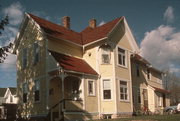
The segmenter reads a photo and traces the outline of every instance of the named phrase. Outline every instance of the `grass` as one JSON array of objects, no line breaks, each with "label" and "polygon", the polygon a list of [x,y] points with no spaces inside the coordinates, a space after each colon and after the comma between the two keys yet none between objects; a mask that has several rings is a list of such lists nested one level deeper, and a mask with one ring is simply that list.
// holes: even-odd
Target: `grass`
[{"label": "grass", "polygon": [[146,116],[137,116],[130,118],[126,118],[114,119],[110,119],[96,120],[91,120],[94,121],[180,121],[180,114],[174,114],[172,115],[160,115]]}]

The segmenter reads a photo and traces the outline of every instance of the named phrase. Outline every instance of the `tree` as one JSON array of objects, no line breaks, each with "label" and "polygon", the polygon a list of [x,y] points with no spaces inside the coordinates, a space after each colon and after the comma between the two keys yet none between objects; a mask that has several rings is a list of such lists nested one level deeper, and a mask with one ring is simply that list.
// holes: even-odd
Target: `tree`
[{"label": "tree", "polygon": [[169,94],[170,98],[170,101],[171,105],[176,105],[180,100],[180,78],[175,75],[175,74],[168,71],[166,71],[166,76],[164,77],[165,87],[167,90],[170,90],[170,96]]},{"label": "tree", "polygon": [[[13,46],[13,44],[11,43],[7,44],[9,45],[0,48],[0,63],[3,63],[6,58],[8,55],[7,53],[10,52],[10,51]],[[2,31],[4,31],[5,26],[9,24],[9,20],[8,15],[3,19],[1,20],[0,25],[0,36],[2,36]]]}]

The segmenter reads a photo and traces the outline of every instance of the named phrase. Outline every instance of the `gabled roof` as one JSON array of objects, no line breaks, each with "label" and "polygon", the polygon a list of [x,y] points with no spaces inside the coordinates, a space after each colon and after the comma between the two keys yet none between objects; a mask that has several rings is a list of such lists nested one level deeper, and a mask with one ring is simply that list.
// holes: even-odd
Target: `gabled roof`
[{"label": "gabled roof", "polygon": [[17,91],[17,88],[13,87],[9,87],[10,91],[12,95],[16,95]]},{"label": "gabled roof", "polygon": [[0,88],[0,97],[4,97],[7,90],[7,88]]},{"label": "gabled roof", "polygon": [[72,41],[71,42],[81,45],[84,45],[102,38],[107,37],[108,37],[108,35],[113,29],[119,21],[120,21],[125,17],[121,17],[106,23],[104,25],[93,28],[88,27],[83,30],[83,31],[79,33],[72,30],[66,28],[60,25],[52,23],[52,22],[46,20],[36,16],[29,13],[28,15],[44,30],[47,34],[52,36],[56,38]]},{"label": "gabled roof", "polygon": [[146,64],[149,65],[151,64],[145,59],[141,56],[137,54],[132,54],[131,57],[132,60],[138,61],[146,65]]},{"label": "gabled roof", "polygon": [[91,67],[85,60],[81,59],[66,55],[52,51],[50,51],[51,54],[63,69],[71,71],[79,72],[88,74],[97,75],[98,75],[96,71],[92,68]]}]

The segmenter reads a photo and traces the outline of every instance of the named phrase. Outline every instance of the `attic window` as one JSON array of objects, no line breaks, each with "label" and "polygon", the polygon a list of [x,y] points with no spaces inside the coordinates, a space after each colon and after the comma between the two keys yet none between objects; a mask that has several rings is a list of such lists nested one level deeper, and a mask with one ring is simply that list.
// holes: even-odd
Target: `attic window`
[{"label": "attic window", "polygon": [[109,45],[103,45],[99,48],[101,48],[101,56],[102,64],[110,64],[111,56],[111,49]]}]

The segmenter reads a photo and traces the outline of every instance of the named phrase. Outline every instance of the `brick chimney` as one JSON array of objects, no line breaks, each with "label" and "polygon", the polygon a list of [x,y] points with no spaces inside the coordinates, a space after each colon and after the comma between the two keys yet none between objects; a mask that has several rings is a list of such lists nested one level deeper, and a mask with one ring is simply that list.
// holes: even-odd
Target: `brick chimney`
[{"label": "brick chimney", "polygon": [[94,28],[96,28],[96,19],[91,19],[89,22],[89,27]]},{"label": "brick chimney", "polygon": [[62,19],[62,23],[65,28],[70,29],[70,17],[68,16],[64,16]]}]

